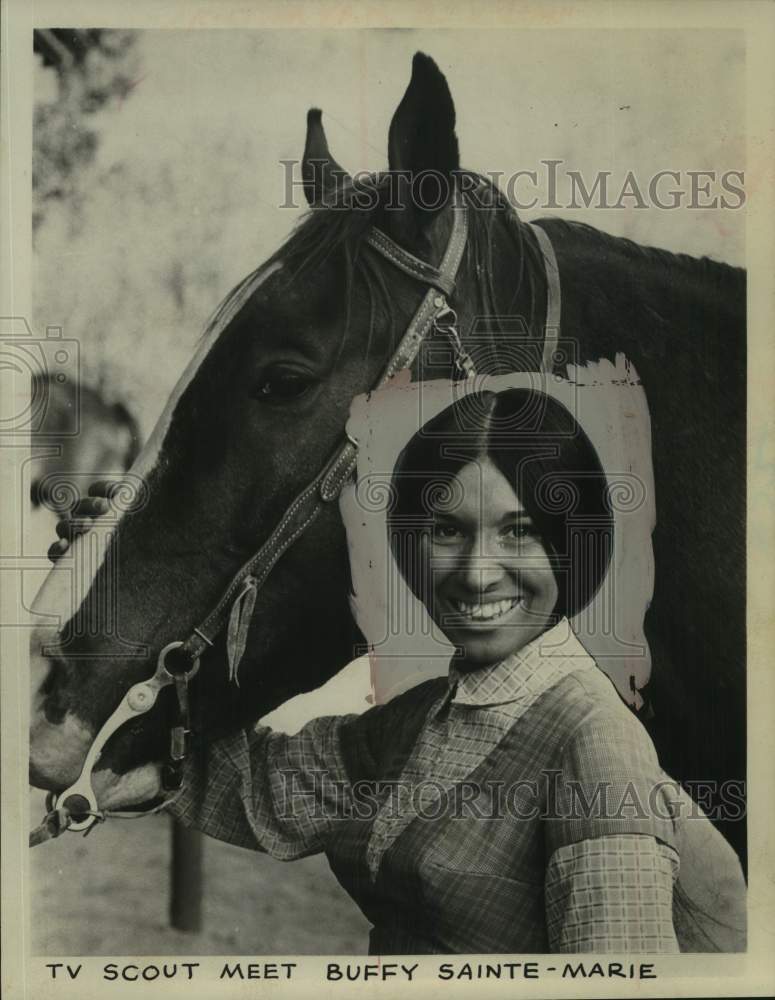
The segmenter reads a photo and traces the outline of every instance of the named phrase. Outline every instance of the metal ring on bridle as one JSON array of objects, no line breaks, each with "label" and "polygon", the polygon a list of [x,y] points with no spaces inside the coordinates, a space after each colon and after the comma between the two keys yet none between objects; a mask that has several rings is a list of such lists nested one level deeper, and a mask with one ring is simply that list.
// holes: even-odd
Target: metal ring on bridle
[{"label": "metal ring on bridle", "polygon": [[183,641],[172,641],[162,648],[158,655],[157,664],[157,671],[163,670],[172,678],[181,678],[188,680],[195,676],[199,669],[199,657],[191,657],[191,667],[187,670],[178,670],[170,669],[166,662],[170,653],[185,646]]},{"label": "metal ring on bridle", "polygon": [[456,311],[445,302],[444,306],[435,318],[434,323],[437,328],[447,329],[448,328],[456,329],[458,325],[458,317]]}]

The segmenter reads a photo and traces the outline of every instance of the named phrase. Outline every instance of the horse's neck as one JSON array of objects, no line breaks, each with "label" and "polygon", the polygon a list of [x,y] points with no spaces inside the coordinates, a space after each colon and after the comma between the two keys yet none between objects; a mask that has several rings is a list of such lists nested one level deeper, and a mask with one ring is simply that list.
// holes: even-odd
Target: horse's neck
[{"label": "horse's neck", "polygon": [[576,339],[587,359],[593,355],[608,356],[619,350],[634,358],[645,347],[672,355],[699,333],[717,343],[716,337],[741,332],[736,342],[744,343],[742,332],[744,325],[745,271],[727,265],[639,246],[623,238],[613,237],[586,225],[554,219],[542,223],[554,246],[559,266],[563,308],[562,335]]}]

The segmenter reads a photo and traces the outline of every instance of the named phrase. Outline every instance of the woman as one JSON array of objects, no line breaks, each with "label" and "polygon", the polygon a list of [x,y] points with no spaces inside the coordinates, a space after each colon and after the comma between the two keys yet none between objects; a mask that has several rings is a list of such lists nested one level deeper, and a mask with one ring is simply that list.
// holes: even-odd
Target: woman
[{"label": "woman", "polygon": [[569,412],[553,398],[531,390],[469,394],[422,428],[401,454],[393,475],[394,504],[388,518],[391,548],[402,575],[456,649],[449,672],[362,714],[314,719],[293,737],[259,726],[200,749],[188,760],[183,788],[169,812],[215,837],[287,860],[324,851],[336,876],[373,924],[369,952],[383,954],[577,952],[675,952],[681,950],[737,950],[744,945],[742,925],[743,881],[735,855],[698,809],[661,771],[651,740],[569,628],[568,618],[585,608],[601,585],[611,558],[613,523],[605,477],[594,448]]}]

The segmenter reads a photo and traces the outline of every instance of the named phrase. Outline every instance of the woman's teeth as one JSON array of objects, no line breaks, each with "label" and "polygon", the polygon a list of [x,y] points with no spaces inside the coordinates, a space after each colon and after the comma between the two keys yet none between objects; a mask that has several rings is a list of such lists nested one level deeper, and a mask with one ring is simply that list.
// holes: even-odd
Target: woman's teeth
[{"label": "woman's teeth", "polygon": [[458,600],[452,602],[455,609],[460,615],[471,620],[491,620],[505,614],[514,608],[523,599],[515,598],[483,603],[472,604]]}]

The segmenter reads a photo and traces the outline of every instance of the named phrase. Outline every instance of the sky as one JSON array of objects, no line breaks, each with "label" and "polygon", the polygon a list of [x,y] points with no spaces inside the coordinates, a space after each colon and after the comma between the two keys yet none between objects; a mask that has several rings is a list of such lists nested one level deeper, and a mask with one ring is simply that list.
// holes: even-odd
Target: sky
[{"label": "sky", "polygon": [[[267,252],[288,227],[288,210],[276,212],[283,199],[283,172],[279,160],[300,156],[307,108],[320,105],[333,153],[349,170],[385,168],[389,121],[409,79],[412,53],[422,49],[434,58],[446,76],[455,100],[462,165],[481,171],[538,170],[540,184],[545,178],[544,160],[557,159],[592,182],[598,171],[613,171],[612,188],[617,193],[627,171],[633,170],[642,189],[659,170],[744,170],[744,47],[741,33],[714,31],[547,30],[462,32],[449,30],[144,32],[141,44],[143,75],[121,111],[105,124],[102,159],[173,157],[183,166],[177,178],[182,186],[207,165],[201,158],[205,137],[222,136],[225,150],[240,148],[244,155],[234,166],[252,177],[254,204],[238,206],[243,227],[260,218]],[[743,212],[703,209],[573,210],[549,211],[523,211],[525,219],[559,213],[656,245],[743,264]],[[528,180],[517,191],[523,205],[534,194]]]}]

